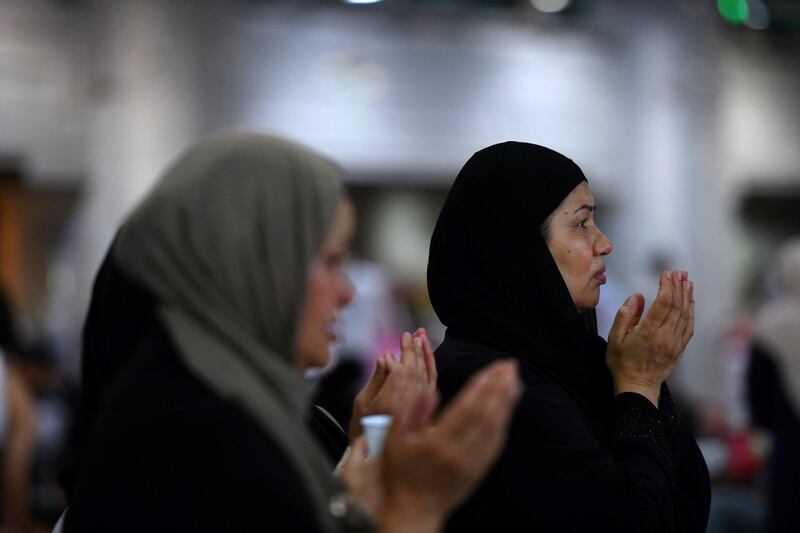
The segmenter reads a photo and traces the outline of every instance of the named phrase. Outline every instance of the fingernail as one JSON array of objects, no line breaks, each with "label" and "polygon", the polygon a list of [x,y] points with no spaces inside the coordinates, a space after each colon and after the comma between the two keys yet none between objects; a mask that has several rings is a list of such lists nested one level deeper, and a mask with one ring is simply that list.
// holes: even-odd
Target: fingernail
[{"label": "fingernail", "polygon": [[422,343],[421,339],[417,337],[414,340],[415,347],[419,350],[423,349],[422,348]]},{"label": "fingernail", "polygon": [[685,292],[688,292],[690,287],[690,282],[686,281],[682,281],[682,287]]},{"label": "fingernail", "polygon": [[635,299],[634,296],[629,296],[625,301],[623,305],[625,306],[632,307],[634,304]]}]

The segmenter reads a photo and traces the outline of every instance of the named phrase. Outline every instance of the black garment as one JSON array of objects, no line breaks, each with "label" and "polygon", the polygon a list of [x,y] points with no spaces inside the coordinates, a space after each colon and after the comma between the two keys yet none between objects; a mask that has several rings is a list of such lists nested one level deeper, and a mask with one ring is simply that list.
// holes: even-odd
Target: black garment
[{"label": "black garment", "polygon": [[[164,531],[317,531],[313,515],[308,512],[310,503],[302,482],[281,450],[247,412],[218,396],[186,369],[155,313],[155,301],[150,292],[122,272],[109,252],[98,273],[83,338],[81,400],[71,456],[60,478],[69,503],[65,531],[87,532]],[[347,446],[347,436],[320,411],[311,409],[308,422],[310,430],[331,459],[331,472]]]},{"label": "black garment", "polygon": [[321,407],[316,405],[311,408],[310,417],[307,426],[314,437],[315,441],[323,450],[333,465],[338,464],[349,444],[347,435],[337,419]]},{"label": "black garment", "polygon": [[540,230],[545,220],[586,177],[573,161],[545,147],[508,141],[477,152],[459,173],[444,205],[432,237],[428,269],[428,287],[434,309],[448,329],[447,339],[436,353],[442,397],[446,403],[474,372],[498,357],[517,357],[526,389],[515,414],[506,451],[483,485],[449,522],[449,531],[704,531],[710,499],[708,472],[693,439],[678,426],[668,391],[664,388],[662,410],[658,410],[643,397],[632,393],[614,397],[612,378],[605,364],[606,342],[598,336],[594,310],[579,315]]},{"label": "black garment", "polygon": [[69,502],[75,475],[75,469],[87,447],[87,442],[112,387],[121,371],[138,351],[147,331],[155,331],[159,328],[154,319],[155,300],[151,293],[124,273],[117,265],[113,257],[113,245],[103,261],[95,278],[91,301],[83,331],[81,361],[81,390],[77,417],[68,446],[64,467],[59,475],[59,482],[66,493]]},{"label": "black garment", "polygon": [[800,419],[787,395],[780,371],[774,357],[767,348],[756,342],[751,346],[751,356],[747,374],[747,390],[750,410],[754,423],[769,430],[775,442],[768,461],[768,494],[767,533],[787,533],[796,531],[800,522],[800,505],[797,498],[800,490]]},{"label": "black garment", "polygon": [[[658,410],[643,396],[632,393],[606,396],[603,406],[591,406],[553,372],[521,359],[520,372],[525,391],[513,419],[507,446],[497,464],[477,491],[449,520],[447,531],[560,532],[609,531],[622,532],[701,532],[705,530],[710,498],[708,475],[702,456],[688,431],[679,425],[668,390],[663,386],[661,405]],[[440,389],[444,403],[451,399],[474,372],[496,359],[515,357],[484,346],[475,341],[449,334],[436,352]],[[613,413],[607,418],[596,413],[606,411]]]},{"label": "black garment", "polygon": [[78,465],[65,526],[67,532],[130,532],[153,531],[173,532],[316,531],[316,525],[308,511],[308,498],[300,481],[281,451],[241,408],[216,396],[183,366],[163,331],[155,329],[144,333],[144,340],[114,381]]}]

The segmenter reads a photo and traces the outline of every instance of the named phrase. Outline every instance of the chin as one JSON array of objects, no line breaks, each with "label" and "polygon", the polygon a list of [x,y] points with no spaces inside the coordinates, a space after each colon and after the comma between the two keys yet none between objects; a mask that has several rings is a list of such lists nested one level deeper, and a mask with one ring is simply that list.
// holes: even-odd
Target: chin
[{"label": "chin", "polygon": [[328,365],[331,359],[331,349],[329,343],[319,346],[314,349],[310,349],[304,353],[301,353],[300,360],[300,365],[303,370],[314,368],[322,368]]},{"label": "chin", "polygon": [[331,355],[329,347],[325,351],[315,355],[311,362],[311,367],[322,368],[326,367],[330,363],[331,359]]},{"label": "chin", "polygon": [[577,310],[581,314],[585,312],[596,308],[599,302],[599,296],[594,298],[588,299],[580,304],[581,305],[576,305]]}]

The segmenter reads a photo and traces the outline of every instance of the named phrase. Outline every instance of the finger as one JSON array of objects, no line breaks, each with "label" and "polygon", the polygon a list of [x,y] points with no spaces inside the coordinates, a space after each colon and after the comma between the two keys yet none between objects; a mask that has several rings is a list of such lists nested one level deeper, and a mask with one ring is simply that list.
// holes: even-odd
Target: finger
[{"label": "finger", "polygon": [[411,379],[409,377],[410,371],[397,362],[390,353],[383,357],[387,361],[388,375],[383,386],[370,406],[368,414],[387,414],[398,415],[398,410],[403,408],[403,400],[407,393]]},{"label": "finger", "polygon": [[428,379],[428,387],[435,389],[438,381],[438,372],[436,366],[435,356],[429,339],[424,329],[422,329],[421,337],[423,342],[423,346],[425,358],[425,363]]},{"label": "finger", "polygon": [[609,339],[617,343],[621,342],[631,329],[637,325],[641,317],[644,306],[644,299],[643,295],[636,293],[628,298],[617,312],[615,319],[609,332]]},{"label": "finger", "polygon": [[411,369],[415,369],[416,365],[416,357],[411,334],[407,332],[404,332],[401,337],[401,350],[400,363],[407,368]]},{"label": "finger", "polygon": [[688,343],[691,339],[693,335],[694,331],[694,310],[695,304],[693,300],[689,307],[689,317],[687,321],[687,325],[683,333],[682,339],[682,345],[684,349]]},{"label": "finger", "polygon": [[413,340],[416,356],[416,370],[419,381],[419,385],[424,388],[427,387],[428,378],[427,373],[427,369],[425,363],[425,358],[423,346],[421,338],[416,335]]},{"label": "finger", "polygon": [[471,421],[475,407],[495,377],[500,363],[493,363],[472,376],[468,382],[462,388],[454,399],[441,414],[437,422],[437,428],[449,438],[457,439]]},{"label": "finger", "polygon": [[377,359],[375,369],[372,376],[362,392],[368,398],[374,398],[375,396],[383,385],[387,376],[387,368],[385,358],[382,356]]},{"label": "finger", "polygon": [[398,412],[391,426],[387,437],[387,441],[397,442],[397,439],[405,439],[414,437],[424,428],[430,425],[435,410],[438,404],[438,394],[434,391],[417,391],[408,401],[398,408]]},{"label": "finger", "polygon": [[432,349],[424,328],[419,327],[415,332],[413,336],[414,338],[415,346],[419,346],[419,350],[421,354],[420,363],[423,368],[421,369],[425,378],[425,385],[428,385],[432,378],[431,369],[429,360],[429,353],[432,358]]},{"label": "finger", "polygon": [[[513,395],[518,393],[520,386],[517,374],[517,361],[498,361],[474,375],[442,414],[437,424],[437,428],[452,438],[458,439],[470,432],[471,426],[475,425],[486,416],[492,415],[487,411],[483,412],[486,408],[486,398],[495,385],[501,391],[505,389]],[[495,416],[503,416],[503,413],[494,413]]]},{"label": "finger", "polygon": [[670,276],[670,282],[672,293],[669,315],[668,315],[663,322],[664,326],[668,328],[672,331],[677,331],[682,329],[680,324],[682,307],[683,293],[681,277],[682,273],[678,271],[673,271]]},{"label": "finger", "polygon": [[680,282],[682,295],[681,304],[681,319],[679,320],[677,332],[682,337],[689,318],[689,312],[691,300],[690,295],[690,289],[692,282],[688,279]]},{"label": "finger", "polygon": [[464,446],[482,447],[486,445],[487,438],[493,438],[511,415],[511,408],[516,402],[521,388],[513,384],[518,381],[516,366],[509,365],[502,368],[489,383],[487,387],[482,393],[481,401],[476,404],[474,417],[466,427],[461,437]]},{"label": "finger", "polygon": [[361,436],[355,440],[351,446],[347,448],[339,464],[333,474],[338,475],[350,489],[356,489],[359,485],[359,477],[357,474],[358,469],[366,460],[368,450],[365,438]]},{"label": "finger", "polygon": [[365,437],[362,435],[356,439],[350,448],[350,454],[346,462],[347,465],[361,463],[366,460],[368,449]]},{"label": "finger", "polygon": [[386,369],[388,374],[391,374],[400,364],[392,353],[388,351],[384,355],[384,360],[386,364]]},{"label": "finger", "polygon": [[660,326],[668,316],[670,311],[672,296],[672,287],[669,273],[663,272],[660,277],[659,282],[659,289],[656,297],[645,318],[648,322],[652,322],[656,326]]}]

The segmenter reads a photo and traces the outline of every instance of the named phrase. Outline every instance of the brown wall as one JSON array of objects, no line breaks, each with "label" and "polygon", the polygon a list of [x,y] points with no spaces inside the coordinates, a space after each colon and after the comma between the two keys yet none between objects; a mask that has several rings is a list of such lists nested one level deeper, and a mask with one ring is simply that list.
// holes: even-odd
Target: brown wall
[{"label": "brown wall", "polygon": [[19,305],[22,299],[21,289],[22,285],[22,257],[21,240],[22,232],[20,210],[20,190],[19,179],[10,174],[0,174],[0,284],[14,305]]}]

